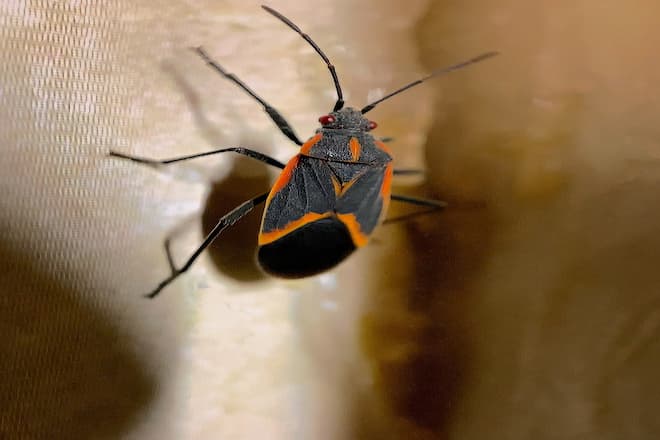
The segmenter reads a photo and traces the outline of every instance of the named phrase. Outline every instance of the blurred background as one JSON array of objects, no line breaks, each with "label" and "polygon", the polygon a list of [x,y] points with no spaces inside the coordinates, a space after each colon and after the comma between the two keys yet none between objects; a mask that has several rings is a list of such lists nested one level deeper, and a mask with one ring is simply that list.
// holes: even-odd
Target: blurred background
[{"label": "blurred background", "polygon": [[[275,0],[269,3],[310,34],[335,64],[349,105],[360,106],[430,71],[493,49],[502,55],[422,85],[379,106],[369,116],[380,124],[375,134],[395,137],[391,145],[399,168],[426,168],[426,177],[401,177],[396,192],[450,201],[447,212],[380,227],[372,244],[331,273],[304,281],[281,281],[262,276],[253,262],[260,212],[255,212],[221,238],[188,272],[151,302],[140,297],[169,273],[162,242],[171,235],[175,259],[183,262],[224,211],[267,189],[276,173],[238,157],[209,157],[159,171],[105,156],[109,150],[164,159],[225,146],[247,146],[285,161],[297,151],[253,100],[207,67],[188,47],[200,45],[285,115],[304,140],[334,104],[335,92],[325,65],[301,38],[251,1],[2,1],[0,7],[0,435],[2,439],[60,438],[65,439],[555,439],[654,439],[660,436],[658,368],[660,364],[660,161],[658,29],[659,4],[646,0],[636,2],[481,0],[463,2],[374,0],[319,2]],[[390,216],[405,215],[411,209],[393,204]]]}]

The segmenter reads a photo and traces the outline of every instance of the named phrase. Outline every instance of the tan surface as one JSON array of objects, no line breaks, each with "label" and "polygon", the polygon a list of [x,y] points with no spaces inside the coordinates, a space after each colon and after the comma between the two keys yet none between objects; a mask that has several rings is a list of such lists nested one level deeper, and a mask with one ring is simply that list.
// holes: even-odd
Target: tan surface
[{"label": "tan surface", "polygon": [[[320,288],[317,281],[284,284],[261,279],[243,285],[234,279],[256,277],[251,249],[256,241],[256,226],[241,228],[170,288],[156,301],[148,302],[139,297],[168,272],[161,243],[168,232],[181,229],[174,244],[175,255],[183,257],[200,242],[199,214],[232,208],[230,198],[244,199],[265,189],[274,173],[233,157],[211,158],[160,173],[103,156],[110,148],[159,158],[208,150],[211,146],[240,145],[252,147],[286,160],[296,151],[254,102],[209,69],[187,47],[201,44],[286,115],[303,139],[313,133],[318,117],[332,107],[334,91],[326,68],[300,38],[252,2],[133,2],[126,1],[45,3],[12,1],[0,4],[1,89],[0,174],[1,276],[0,341],[2,349],[0,437],[109,438],[263,438],[320,437],[343,437],[346,376],[350,377],[357,351],[354,320],[358,312],[360,279],[349,289]],[[374,88],[391,88],[420,72],[410,41],[392,28],[409,28],[423,9],[413,6],[390,26],[380,26],[381,18],[394,15],[392,8],[355,7],[348,11],[334,10],[336,5],[309,5],[304,2],[272,2],[318,39],[337,65],[347,97],[360,106]],[[421,147],[420,128],[428,119],[400,115],[392,106],[380,113],[384,125],[391,118],[413,123],[410,138],[395,129],[388,133]],[[331,362],[315,357],[326,352],[327,337],[349,348],[334,352]],[[418,107],[413,95],[398,102],[404,111]],[[205,203],[210,178],[223,181],[212,189],[213,203]],[[376,41],[396,52],[372,51]],[[367,39],[358,24],[374,28]]]},{"label": "tan surface", "polygon": [[595,2],[404,2],[271,2],[313,36],[336,64],[349,101],[358,105],[426,71],[493,48],[503,56],[411,91],[372,112],[382,135],[392,135],[399,167],[421,164],[424,135],[430,194],[451,201],[449,213],[379,230],[377,243],[350,259],[336,274],[295,284],[262,279],[249,263],[256,225],[239,228],[155,302],[138,297],[168,271],[161,244],[166,234],[179,228],[174,253],[183,257],[200,241],[199,213],[208,218],[266,187],[273,174],[247,161],[217,157],[160,173],[104,157],[109,148],[158,158],[203,151],[214,145],[247,145],[285,160],[295,151],[253,102],[201,63],[186,47],[199,44],[284,112],[303,139],[313,131],[317,118],[333,104],[333,90],[325,67],[297,36],[249,1],[156,2],[58,2],[50,5],[12,0],[0,4],[0,438],[264,439],[423,438],[584,439],[657,438],[660,430],[655,414],[660,398],[657,382],[660,283],[658,114],[658,8],[651,0],[624,7]]}]

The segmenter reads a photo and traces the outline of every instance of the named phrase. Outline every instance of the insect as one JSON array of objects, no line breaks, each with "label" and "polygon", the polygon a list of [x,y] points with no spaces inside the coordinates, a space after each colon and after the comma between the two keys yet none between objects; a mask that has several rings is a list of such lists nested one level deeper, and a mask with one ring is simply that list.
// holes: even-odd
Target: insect
[{"label": "insect", "polygon": [[212,68],[258,101],[282,133],[301,148],[299,152],[285,164],[264,154],[242,147],[233,147],[165,160],[154,160],[111,151],[112,156],[154,166],[165,165],[220,153],[233,152],[255,159],[282,170],[270,191],[246,201],[222,217],[201,244],[181,267],[177,268],[172,260],[167,241],[165,246],[172,273],[145,297],[153,298],[174,280],[187,271],[198,257],[222,231],[236,223],[256,206],[265,202],[265,207],[258,239],[258,263],[264,271],[274,276],[285,278],[300,278],[314,275],[331,269],[345,259],[358,248],[365,246],[374,230],[382,221],[391,200],[439,209],[447,205],[443,202],[391,194],[391,184],[393,175],[417,173],[417,170],[400,170],[393,168],[393,158],[385,143],[370,134],[378,125],[364,116],[382,102],[429,79],[492,57],[497,52],[489,52],[431,73],[392,92],[358,110],[344,105],[343,95],[335,68],[314,41],[289,19],[266,5],[261,7],[301,36],[324,61],[331,75],[337,95],[337,100],[332,111],[319,118],[320,126],[314,135],[303,143],[283,116],[234,75],[229,73],[200,47],[194,48],[195,52]]}]

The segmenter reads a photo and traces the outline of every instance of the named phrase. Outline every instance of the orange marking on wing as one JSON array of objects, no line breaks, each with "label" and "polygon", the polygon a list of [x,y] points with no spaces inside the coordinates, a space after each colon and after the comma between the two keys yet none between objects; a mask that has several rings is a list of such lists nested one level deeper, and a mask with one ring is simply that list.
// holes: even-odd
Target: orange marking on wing
[{"label": "orange marking on wing", "polygon": [[320,141],[322,137],[322,133],[317,133],[316,135],[311,138],[302,145],[300,150],[300,154],[306,155],[310,155],[309,154],[314,145]]},{"label": "orange marking on wing", "polygon": [[290,160],[280,174],[278,178],[275,182],[266,201],[266,205],[270,202],[271,198],[285,186],[289,183],[294,170],[298,164],[300,159],[300,155],[296,155]]},{"label": "orange marking on wing", "polygon": [[392,153],[390,149],[383,142],[379,140],[375,140],[375,142],[376,146],[385,152],[389,155],[392,156]]},{"label": "orange marking on wing", "polygon": [[338,212],[337,217],[347,228],[356,247],[361,247],[367,244],[369,237],[361,231],[361,227],[354,214],[339,214]]},{"label": "orange marking on wing", "polygon": [[332,183],[335,193],[336,196],[339,196],[342,192],[342,186],[341,184],[335,176],[333,175],[331,178]]},{"label": "orange marking on wing", "polygon": [[361,146],[357,138],[353,137],[352,137],[349,142],[349,147],[351,152],[352,160],[352,161],[357,162],[359,159],[361,151]]},{"label": "orange marking on wing", "polygon": [[343,196],[351,187],[357,180],[357,177],[342,185],[339,193],[338,196]]},{"label": "orange marking on wing", "polygon": [[346,183],[345,183],[341,185],[341,189],[338,195],[340,197],[344,195],[353,185],[364,173],[367,170],[363,170],[363,172],[362,172]]},{"label": "orange marking on wing", "polygon": [[384,201],[389,201],[391,194],[391,190],[393,174],[393,167],[391,164],[386,166],[380,192],[382,197]]},{"label": "orange marking on wing", "polygon": [[279,239],[297,229],[309,223],[325,218],[330,217],[331,213],[318,214],[320,213],[309,212],[298,219],[290,222],[283,227],[283,228],[267,232],[262,232],[259,234],[258,241],[259,247],[273,242]]},{"label": "orange marking on wing", "polygon": [[385,168],[383,181],[380,192],[382,199],[382,206],[381,221],[386,214],[389,204],[391,197],[391,190],[393,174],[393,166],[388,164],[386,168]]}]

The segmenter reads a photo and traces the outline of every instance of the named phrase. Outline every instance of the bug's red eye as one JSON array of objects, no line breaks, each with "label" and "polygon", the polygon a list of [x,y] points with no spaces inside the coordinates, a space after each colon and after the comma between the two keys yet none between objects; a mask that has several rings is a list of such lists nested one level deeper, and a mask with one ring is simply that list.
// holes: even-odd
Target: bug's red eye
[{"label": "bug's red eye", "polygon": [[368,124],[369,130],[375,130],[373,129],[377,128],[378,124],[377,123],[373,121],[369,121],[369,126]]},{"label": "bug's red eye", "polygon": [[324,115],[319,118],[319,122],[324,126],[335,122],[336,120],[334,116],[330,115]]}]

